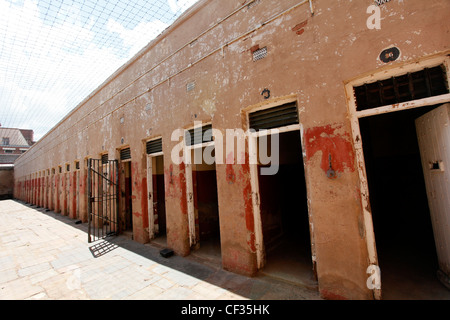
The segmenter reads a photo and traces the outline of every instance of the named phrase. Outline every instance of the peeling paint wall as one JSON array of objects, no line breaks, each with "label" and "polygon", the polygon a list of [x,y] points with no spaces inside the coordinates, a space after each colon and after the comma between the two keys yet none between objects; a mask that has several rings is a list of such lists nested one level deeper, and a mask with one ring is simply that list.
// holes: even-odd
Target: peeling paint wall
[{"label": "peeling paint wall", "polygon": [[[303,136],[305,172],[310,222],[320,291],[325,298],[372,299],[374,294],[366,287],[368,256],[358,173],[348,114],[348,106],[344,83],[362,75],[448,50],[450,26],[447,22],[450,4],[447,0],[431,0],[390,1],[380,7],[382,17],[380,30],[367,29],[367,8],[373,1],[313,0],[314,16],[310,11],[309,2],[262,0],[251,6],[240,0],[202,0],[112,76],[16,162],[15,177],[15,197],[30,202],[44,204],[63,214],[86,221],[86,158],[97,158],[106,151],[111,159],[118,159],[120,149],[128,145],[131,150],[133,229],[134,239],[142,244],[149,241],[148,226],[145,140],[161,136],[163,141],[167,229],[168,246],[184,257],[190,253],[185,163],[175,164],[171,162],[171,151],[180,141],[170,141],[173,130],[192,127],[194,121],[212,122],[212,127],[222,130],[247,127],[245,111],[254,106],[274,103],[283,97],[296,96]],[[257,252],[250,168],[247,160],[246,164],[220,164],[216,165],[222,260],[223,267],[227,270],[253,276],[257,271]],[[66,195],[69,184],[65,174],[74,175],[74,170],[80,176],[77,207]],[[394,45],[402,53],[396,61],[384,63],[379,58],[381,52]],[[43,178],[50,178],[52,203],[44,202]],[[253,62],[253,51],[267,47],[267,57]],[[335,174],[331,180],[327,175],[331,164]],[[271,92],[268,100],[261,93],[266,89]],[[74,161],[80,161],[80,171],[74,169]],[[66,164],[70,164],[71,170],[67,171]]]}]

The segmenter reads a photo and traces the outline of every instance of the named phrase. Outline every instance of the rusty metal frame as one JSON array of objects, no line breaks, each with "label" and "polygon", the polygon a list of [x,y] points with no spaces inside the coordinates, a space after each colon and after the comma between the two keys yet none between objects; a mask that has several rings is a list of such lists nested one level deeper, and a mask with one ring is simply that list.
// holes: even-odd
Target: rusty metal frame
[{"label": "rusty metal frame", "polygon": [[87,193],[88,223],[88,242],[90,243],[110,236],[117,235],[119,232],[118,210],[119,206],[118,164],[118,160],[108,160],[106,164],[102,159],[94,159],[90,158],[88,161],[88,188]]}]

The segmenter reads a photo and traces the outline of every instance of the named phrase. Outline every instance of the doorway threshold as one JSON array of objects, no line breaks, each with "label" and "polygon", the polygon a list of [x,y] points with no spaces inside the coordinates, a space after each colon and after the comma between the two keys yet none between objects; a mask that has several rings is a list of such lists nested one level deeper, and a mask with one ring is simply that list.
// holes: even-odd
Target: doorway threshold
[{"label": "doorway threshold", "polygon": [[310,254],[301,251],[295,241],[290,241],[286,240],[275,248],[271,249],[267,254],[266,264],[263,269],[258,272],[261,275],[270,277],[313,290],[318,290],[318,285],[313,272]]}]

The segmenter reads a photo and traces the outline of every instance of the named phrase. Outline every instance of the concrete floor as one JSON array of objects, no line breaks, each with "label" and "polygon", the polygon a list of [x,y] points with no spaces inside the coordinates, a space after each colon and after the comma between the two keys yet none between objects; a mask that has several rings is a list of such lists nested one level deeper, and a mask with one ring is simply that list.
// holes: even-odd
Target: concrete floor
[{"label": "concrete floor", "polygon": [[[436,275],[437,265],[433,260],[433,253],[427,254],[422,251],[408,250],[404,248],[396,248],[391,245],[389,250],[384,248],[381,256],[382,300],[450,300],[450,290],[440,283]],[[267,253],[266,266],[259,272],[260,276],[268,277],[288,283],[314,291],[318,292],[318,285],[313,273],[311,261],[307,250],[299,250],[299,243],[285,238],[278,246]],[[201,244],[199,249],[192,251],[191,258],[199,259],[202,263],[221,268],[220,243],[217,241],[209,241]]]},{"label": "concrete floor", "polygon": [[[225,299],[320,300],[308,256],[296,250],[293,243],[287,243],[268,253],[266,267],[255,277],[251,279],[222,270],[219,242],[202,242],[198,250],[193,250],[190,256],[184,258],[176,256],[164,260],[158,252],[167,245],[164,237],[158,238],[150,244],[142,245],[124,236],[91,244],[87,243],[87,224],[79,224],[65,216],[10,200],[0,201],[0,299],[217,299]],[[426,257],[418,256],[415,251],[402,250],[404,256],[398,255],[399,250],[384,251],[380,256],[380,265],[382,269],[382,291],[384,300],[450,300],[450,291],[436,279],[436,266],[432,263],[418,263],[428,261]],[[73,279],[77,285],[76,291],[67,286]]]},{"label": "concrete floor", "polygon": [[450,300],[450,290],[443,285],[438,279],[437,274],[438,267],[437,260],[435,253],[429,248],[422,249],[413,245],[409,245],[400,243],[393,244],[387,248],[380,248],[379,253],[379,261],[381,270],[382,290],[382,297],[386,300]]},{"label": "concrete floor", "polygon": [[309,252],[301,249],[302,245],[295,241],[288,239],[284,239],[278,246],[267,253],[266,264],[260,272],[262,274],[272,277],[314,290],[318,290],[318,284],[313,274],[311,256]]},{"label": "concrete floor", "polygon": [[164,244],[164,238],[158,246],[157,242],[143,245],[131,240],[126,234],[91,243],[87,242],[87,224],[76,224],[76,221],[65,216],[16,201],[6,200],[0,202],[0,282],[0,300],[186,300],[191,303],[195,300],[322,300],[317,292],[267,277],[257,277],[251,278],[228,272],[215,264],[216,259],[207,258],[209,262],[205,263],[207,255],[201,256],[209,246],[204,245],[201,250],[185,258],[175,255],[169,258],[163,258],[159,253]]}]

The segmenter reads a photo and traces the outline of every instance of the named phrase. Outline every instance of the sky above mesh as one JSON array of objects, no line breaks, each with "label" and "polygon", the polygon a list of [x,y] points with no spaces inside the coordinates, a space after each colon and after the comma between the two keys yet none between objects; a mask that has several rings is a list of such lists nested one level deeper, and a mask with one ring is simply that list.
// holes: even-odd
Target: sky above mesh
[{"label": "sky above mesh", "polygon": [[32,129],[35,133],[35,140],[38,140],[109,77],[113,73],[171,24],[197,0],[106,1],[100,0],[0,0],[0,123],[2,127]]}]

